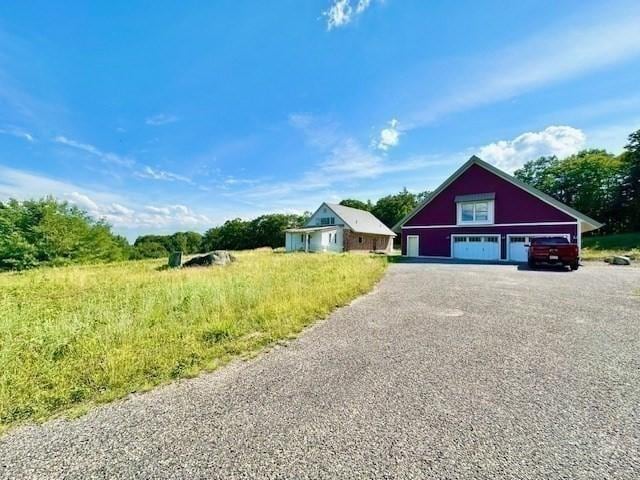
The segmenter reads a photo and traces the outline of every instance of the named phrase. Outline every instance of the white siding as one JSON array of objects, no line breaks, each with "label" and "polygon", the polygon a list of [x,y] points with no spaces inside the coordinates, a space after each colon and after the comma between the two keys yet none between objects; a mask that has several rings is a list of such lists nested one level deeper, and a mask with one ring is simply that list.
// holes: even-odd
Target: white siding
[{"label": "white siding", "polygon": [[304,240],[301,240],[301,234],[304,239],[304,234],[290,232],[286,232],[285,243],[285,247],[287,251],[300,251],[300,250],[304,251]]},{"label": "white siding", "polygon": [[[327,230],[309,233],[309,251],[318,252],[332,251],[339,252],[343,252],[343,227],[338,227],[333,230]],[[305,251],[305,244],[304,240],[307,235],[304,233],[286,232],[285,243],[285,247],[287,251]]]},{"label": "white siding", "polygon": [[[326,232],[326,250],[336,252],[343,252],[343,227],[339,227],[332,232]],[[331,243],[329,240],[329,233],[331,233]]]},{"label": "white siding", "polygon": [[321,218],[326,217],[335,217],[335,225],[343,225],[344,221],[340,217],[335,214],[332,209],[324,205],[311,217],[307,223],[307,226],[311,227],[322,226],[328,226],[326,225],[321,225]]}]

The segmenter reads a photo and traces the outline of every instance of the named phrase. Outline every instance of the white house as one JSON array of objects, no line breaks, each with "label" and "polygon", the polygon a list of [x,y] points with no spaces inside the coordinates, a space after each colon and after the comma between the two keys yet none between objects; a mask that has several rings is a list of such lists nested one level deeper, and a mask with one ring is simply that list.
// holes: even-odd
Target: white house
[{"label": "white house", "polygon": [[372,251],[387,252],[392,250],[395,234],[370,212],[337,204],[323,203],[310,218],[304,227],[286,230],[285,246],[287,251],[325,252],[330,251],[336,252],[353,251]]}]

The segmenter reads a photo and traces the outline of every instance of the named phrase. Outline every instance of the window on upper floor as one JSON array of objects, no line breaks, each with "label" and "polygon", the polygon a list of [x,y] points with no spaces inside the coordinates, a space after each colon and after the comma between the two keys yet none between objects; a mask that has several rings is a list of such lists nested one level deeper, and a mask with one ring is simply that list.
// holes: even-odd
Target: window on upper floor
[{"label": "window on upper floor", "polygon": [[335,223],[335,217],[331,216],[333,217],[322,217],[318,220],[320,220],[320,225],[334,225]]},{"label": "window on upper floor", "polygon": [[482,200],[484,201],[466,202],[461,202],[457,204],[457,224],[490,224],[494,223],[494,200]]}]

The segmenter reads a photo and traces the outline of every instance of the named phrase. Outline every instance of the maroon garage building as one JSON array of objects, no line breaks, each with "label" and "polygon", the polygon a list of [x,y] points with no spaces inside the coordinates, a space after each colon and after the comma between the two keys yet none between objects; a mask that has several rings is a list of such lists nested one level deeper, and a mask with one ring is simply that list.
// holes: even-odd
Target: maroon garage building
[{"label": "maroon garage building", "polygon": [[537,236],[563,236],[581,245],[581,234],[599,228],[603,225],[476,157],[472,157],[415,209],[398,223],[393,230],[401,234],[402,255],[414,257],[453,258],[492,261],[506,261],[521,262],[527,260],[527,248],[530,238]]}]

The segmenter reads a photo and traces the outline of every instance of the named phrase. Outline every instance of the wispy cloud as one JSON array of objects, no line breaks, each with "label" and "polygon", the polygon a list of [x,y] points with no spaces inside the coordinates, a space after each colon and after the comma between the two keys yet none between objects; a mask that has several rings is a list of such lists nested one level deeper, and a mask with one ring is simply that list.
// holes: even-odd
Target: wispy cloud
[{"label": "wispy cloud", "polygon": [[31,143],[35,142],[34,136],[30,133],[26,131],[16,127],[9,126],[9,127],[0,128],[0,134],[13,136],[19,138],[23,139]]},{"label": "wispy cloud", "polygon": [[403,115],[406,120],[403,124],[406,130],[427,125],[445,115],[512,98],[539,88],[554,84],[635,58],[640,56],[640,29],[638,23],[640,8],[633,6],[623,14],[599,16],[594,23],[577,22],[570,26],[564,25],[560,28],[547,30],[513,46],[476,59],[463,65],[456,66],[456,71],[466,79],[453,85],[451,93],[445,93],[419,110]]},{"label": "wispy cloud", "polygon": [[171,182],[175,181],[193,184],[192,180],[186,176],[168,171],[147,166],[140,167],[135,160],[135,159],[109,152],[105,152],[93,145],[87,143],[83,143],[63,136],[58,136],[54,138],[54,142],[58,143],[77,150],[88,153],[106,163],[118,165],[124,167],[136,177],[150,179],[160,181],[167,181]]},{"label": "wispy cloud", "polygon": [[82,143],[64,136],[58,136],[54,138],[54,142],[64,145],[68,147],[88,153],[104,162],[130,167],[135,163],[132,159],[109,152],[105,152],[90,144]]},{"label": "wispy cloud", "polygon": [[163,170],[158,169],[154,169],[146,165],[143,170],[135,173],[136,175],[142,178],[146,178],[150,179],[166,181],[178,181],[188,183],[192,183],[191,179],[185,176]]},{"label": "wispy cloud", "polygon": [[115,194],[102,192],[84,188],[78,185],[33,173],[6,167],[0,165],[0,200],[11,198],[22,199],[39,198],[50,195],[78,206],[95,219],[104,219],[120,231],[128,231],[132,229],[148,231],[168,231],[173,229],[188,228],[203,229],[213,225],[213,221],[210,217],[182,204],[147,204]]},{"label": "wispy cloud", "polygon": [[380,132],[378,140],[377,138],[376,147],[380,150],[386,151],[393,147],[398,145],[401,133],[398,129],[398,122],[396,119],[392,119],[388,124],[388,126],[384,128]]},{"label": "wispy cloud", "polygon": [[145,123],[151,126],[159,126],[172,123],[178,121],[178,117],[174,115],[161,113],[146,118]]},{"label": "wispy cloud", "polygon": [[[241,192],[243,198],[268,200],[279,204],[288,203],[293,197],[299,200],[298,193],[305,192],[305,200],[310,193],[330,199],[333,191],[347,185],[351,187],[359,184],[363,180],[377,179],[385,175],[422,170],[432,166],[451,163],[451,159],[432,156],[414,156],[391,160],[377,150],[377,143],[369,148],[350,135],[341,131],[340,127],[334,122],[318,119],[308,114],[290,115],[289,124],[301,132],[308,144],[317,149],[318,159],[310,165],[308,169],[292,180],[258,185]],[[397,128],[397,123],[393,121],[389,128]],[[395,143],[393,139],[386,137],[390,144]]]},{"label": "wispy cloud", "polygon": [[227,176],[223,181],[224,184],[229,186],[242,185],[253,185],[257,184],[262,181],[258,179],[240,178],[233,176]]},{"label": "wispy cloud", "polygon": [[585,146],[586,135],[579,129],[568,126],[550,126],[541,131],[524,133],[510,140],[501,140],[481,147],[478,151],[478,155],[485,160],[508,172],[512,172],[523,165],[527,161],[536,159],[542,156],[549,156],[554,155],[562,158],[576,153]]},{"label": "wispy cloud", "polygon": [[322,149],[331,147],[344,136],[339,127],[335,122],[324,119],[319,119],[313,115],[308,113],[295,113],[289,115],[289,125],[303,133],[306,143],[313,147]]},{"label": "wispy cloud", "polygon": [[322,12],[323,16],[326,17],[327,25],[327,30],[331,30],[335,28],[339,28],[345,26],[353,21],[357,17],[366,11],[370,6],[373,0],[358,0],[357,2],[353,2],[350,0],[332,0],[331,6],[326,11]]}]

